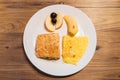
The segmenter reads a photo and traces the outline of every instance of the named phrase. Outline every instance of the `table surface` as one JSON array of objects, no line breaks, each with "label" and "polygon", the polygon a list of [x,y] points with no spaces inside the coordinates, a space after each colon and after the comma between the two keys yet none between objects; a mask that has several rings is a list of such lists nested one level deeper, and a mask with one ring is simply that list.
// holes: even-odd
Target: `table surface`
[{"label": "table surface", "polygon": [[[62,80],[120,80],[120,0],[0,0],[0,80],[57,80],[55,79]],[[31,16],[40,9],[49,5],[53,5],[54,4],[65,4],[70,5],[82,10],[82,11],[88,15],[93,22],[94,23],[97,34],[97,46],[94,57],[92,59],[90,63],[81,71],[73,75],[66,77],[55,77],[47,75],[37,70],[28,60],[25,54],[22,41],[23,41],[23,33],[26,25]]]}]

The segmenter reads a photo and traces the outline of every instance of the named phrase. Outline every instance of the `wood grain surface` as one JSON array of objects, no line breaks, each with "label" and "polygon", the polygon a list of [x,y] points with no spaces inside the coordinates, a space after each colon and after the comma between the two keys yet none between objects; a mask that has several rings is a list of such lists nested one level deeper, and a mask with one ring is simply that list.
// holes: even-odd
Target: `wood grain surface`
[{"label": "wood grain surface", "polygon": [[[120,0],[0,0],[0,80],[57,80],[55,79],[62,80],[120,80]],[[82,10],[82,11],[88,15],[93,22],[94,23],[97,34],[97,46],[95,54],[90,63],[81,71],[73,75],[66,77],[55,77],[47,75],[43,73],[38,70],[30,63],[25,54],[22,41],[23,39],[23,33],[26,25],[31,16],[40,9],[49,5],[53,5],[54,4],[65,4],[70,5]]]}]

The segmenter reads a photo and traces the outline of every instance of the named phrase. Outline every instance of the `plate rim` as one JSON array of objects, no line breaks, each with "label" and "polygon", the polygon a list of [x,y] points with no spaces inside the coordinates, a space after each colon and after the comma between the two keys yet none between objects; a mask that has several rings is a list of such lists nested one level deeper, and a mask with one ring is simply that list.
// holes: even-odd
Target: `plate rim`
[{"label": "plate rim", "polygon": [[[93,57],[94,56],[97,43],[97,36],[96,32],[95,27],[92,21],[87,14],[86,14],[80,9],[76,8],[76,7],[64,4],[56,4],[52,5],[46,6],[40,9],[32,15],[26,24],[23,34],[23,45],[25,53],[25,54],[27,57],[30,63],[36,68],[37,68],[37,70],[44,72],[46,74],[54,76],[60,76],[58,77],[63,76],[69,76],[79,72],[83,69],[89,64]],[[27,53],[27,48],[25,46],[25,37],[26,31],[28,24],[30,21],[37,13],[45,8],[51,7],[52,6],[65,6],[74,8],[80,11],[81,13],[82,11],[82,14],[86,16],[90,22],[92,26],[93,32],[94,30],[95,35],[94,36],[95,40],[94,44],[95,42],[95,46],[93,50],[93,53],[87,64],[85,64],[85,66],[81,69],[75,72],[65,75],[55,75],[42,71],[44,70],[39,69],[38,65],[37,67],[35,63],[34,65],[34,63],[30,58],[30,57]]]}]

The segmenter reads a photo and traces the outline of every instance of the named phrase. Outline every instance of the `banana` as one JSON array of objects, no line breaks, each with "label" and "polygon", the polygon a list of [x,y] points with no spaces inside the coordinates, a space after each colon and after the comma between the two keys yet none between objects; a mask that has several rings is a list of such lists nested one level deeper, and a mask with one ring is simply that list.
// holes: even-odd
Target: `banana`
[{"label": "banana", "polygon": [[73,36],[78,32],[78,25],[75,19],[71,16],[66,15],[65,17],[64,15],[64,19],[67,25],[68,29],[68,33]]}]

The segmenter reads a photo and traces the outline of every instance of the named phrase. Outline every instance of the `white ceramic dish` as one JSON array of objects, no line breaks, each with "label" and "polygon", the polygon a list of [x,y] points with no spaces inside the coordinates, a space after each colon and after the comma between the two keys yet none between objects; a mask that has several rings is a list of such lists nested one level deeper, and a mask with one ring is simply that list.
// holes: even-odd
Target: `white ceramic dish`
[{"label": "white ceramic dish", "polygon": [[[67,76],[75,73],[79,71],[85,67],[89,62],[92,58],[93,57],[96,46],[96,34],[93,23],[91,21],[85,13],[84,13],[80,10],[71,6],[60,4],[62,5],[54,5],[46,7],[40,10],[32,16],[28,23],[27,24],[24,33],[23,38],[23,42],[25,51],[28,58],[34,66],[40,70],[41,71],[54,76]],[[51,13],[52,12],[59,12],[63,14],[64,15],[69,15],[73,16],[76,20],[79,26],[79,32],[75,35],[78,36],[88,36],[89,40],[88,48],[87,49],[83,56],[78,63],[78,65],[76,66],[71,64],[67,64],[63,62],[62,57],[59,60],[53,61],[41,59],[36,57],[35,52],[35,48],[36,38],[38,34],[50,33],[44,28],[44,22],[47,15]],[[62,36],[67,35],[67,27],[65,22],[63,22],[63,24],[61,28],[55,31],[59,33],[61,37],[60,36],[60,40],[62,40]],[[60,44],[60,48],[61,50],[61,46]]]}]

